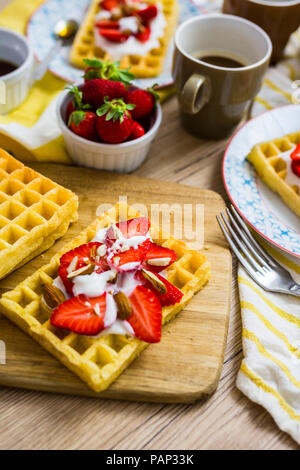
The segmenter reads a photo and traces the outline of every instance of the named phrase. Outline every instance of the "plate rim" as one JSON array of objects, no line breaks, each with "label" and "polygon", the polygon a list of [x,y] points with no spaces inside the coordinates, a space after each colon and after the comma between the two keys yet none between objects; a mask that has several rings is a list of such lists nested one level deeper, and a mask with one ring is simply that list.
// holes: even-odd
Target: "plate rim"
[{"label": "plate rim", "polygon": [[226,192],[231,202],[237,211],[247,223],[253,229],[263,238],[272,245],[278,248],[288,254],[300,259],[300,254],[291,251],[275,242],[262,232],[251,222],[247,218],[238,207],[233,197],[230,192],[226,179],[225,174],[225,166],[226,160],[228,156],[229,147],[231,146],[232,142],[241,131],[243,129],[248,125],[254,121],[262,116],[267,114],[276,112],[281,109],[290,107],[299,106],[300,110],[300,104],[296,103],[290,103],[285,105],[279,106],[270,110],[268,110],[256,116],[249,120],[239,127],[231,137],[225,149],[222,164],[222,177]]}]

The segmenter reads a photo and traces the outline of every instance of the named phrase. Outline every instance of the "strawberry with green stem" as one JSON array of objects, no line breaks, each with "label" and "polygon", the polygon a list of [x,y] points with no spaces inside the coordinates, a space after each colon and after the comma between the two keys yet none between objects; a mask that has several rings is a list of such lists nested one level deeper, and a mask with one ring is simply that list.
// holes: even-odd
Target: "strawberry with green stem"
[{"label": "strawberry with green stem", "polygon": [[103,141],[110,143],[120,143],[127,139],[130,135],[132,130],[132,119],[130,111],[134,110],[134,104],[126,104],[123,99],[114,99],[110,101],[105,97],[104,104],[96,110],[97,117],[96,127],[98,134]]},{"label": "strawberry with green stem", "polygon": [[73,132],[79,136],[88,140],[97,141],[98,137],[96,129],[97,117],[95,113],[91,111],[79,110],[75,110],[70,114],[68,121],[68,126]]},{"label": "strawberry with green stem", "polygon": [[69,103],[67,107],[66,114],[66,119],[68,120],[72,112],[76,110],[86,110],[91,109],[91,106],[87,103],[84,104],[82,101],[82,92],[77,86],[73,85],[70,85],[65,88],[69,91],[70,96],[71,95],[72,95],[72,99]]},{"label": "strawberry with green stem", "polygon": [[126,86],[130,84],[132,80],[136,78],[128,69],[120,69],[120,62],[115,62],[103,61],[96,59],[83,59],[84,63],[87,65],[87,69],[85,70],[84,77],[85,81],[87,81],[96,78],[100,78],[109,80],[114,81],[118,81],[122,82]]}]

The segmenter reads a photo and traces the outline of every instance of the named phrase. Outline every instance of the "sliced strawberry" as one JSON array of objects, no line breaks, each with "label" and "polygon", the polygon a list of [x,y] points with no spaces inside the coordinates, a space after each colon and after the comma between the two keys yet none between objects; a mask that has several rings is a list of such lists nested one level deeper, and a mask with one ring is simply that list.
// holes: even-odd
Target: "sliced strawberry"
[{"label": "sliced strawberry", "polygon": [[[150,220],[146,217],[140,217],[120,222],[115,225],[121,232],[124,238],[128,239],[129,238],[137,236],[146,236],[150,228]],[[106,243],[111,246],[116,240],[117,238],[115,234],[114,230],[111,226],[107,231],[106,238]]]},{"label": "sliced strawberry", "polygon": [[147,280],[140,271],[135,274],[140,282],[146,287],[154,291],[159,299],[162,306],[168,306],[173,305],[181,301],[183,296],[183,292],[158,273],[155,273],[158,279],[162,281],[165,285],[168,291],[164,294],[159,293],[151,283]]},{"label": "sliced strawberry", "polygon": [[151,242],[148,238],[145,241],[139,244],[137,248],[133,247],[125,251],[116,251],[113,257],[108,260],[109,264],[118,271],[121,272],[136,270],[140,268],[144,260]]},{"label": "sliced strawberry", "polygon": [[300,161],[296,160],[293,160],[291,164],[292,170],[294,173],[295,174],[299,177],[300,177]]},{"label": "sliced strawberry", "polygon": [[116,29],[110,28],[99,28],[98,30],[101,35],[106,39],[113,42],[123,43],[127,41],[130,35],[128,34],[123,33],[120,31]]},{"label": "sliced strawberry", "polygon": [[293,161],[297,161],[300,162],[300,145],[299,143],[291,154],[290,156]]},{"label": "sliced strawberry", "polygon": [[139,40],[140,42],[144,42],[148,41],[151,33],[151,28],[149,26],[145,26],[143,30],[144,31],[139,32],[135,34],[135,38]]},{"label": "sliced strawberry", "polygon": [[123,3],[119,0],[102,0],[99,4],[101,7],[102,8],[108,11],[110,11],[119,6],[120,3]]},{"label": "sliced strawberry", "polygon": [[58,273],[61,278],[66,289],[68,293],[72,295],[72,290],[73,284],[72,280],[67,278],[68,274],[68,269],[72,261],[77,257],[77,261],[74,267],[73,271],[81,268],[91,263],[98,266],[97,272],[102,272],[109,269],[105,256],[100,258],[96,256],[96,250],[103,244],[98,242],[90,242],[90,243],[82,245],[64,254],[60,259],[60,265],[58,269]]},{"label": "sliced strawberry", "polygon": [[97,335],[100,331],[104,329],[104,320],[106,308],[106,294],[93,298],[89,298],[82,294],[66,301],[59,305],[53,312],[50,319],[50,322],[53,326],[66,329],[78,334],[87,335]]},{"label": "sliced strawberry", "polygon": [[157,16],[158,12],[158,10],[156,6],[155,5],[151,5],[149,6],[136,12],[136,13],[139,17],[141,20],[143,24],[146,24]]},{"label": "sliced strawberry", "polygon": [[119,27],[119,22],[117,21],[104,20],[100,20],[95,23],[96,27],[101,28],[107,28],[118,29]]},{"label": "sliced strawberry", "polygon": [[127,320],[134,330],[136,337],[143,341],[150,343],[155,343],[160,341],[161,337],[162,309],[158,298],[154,292],[144,286],[138,285],[129,297],[132,308],[132,313]]},{"label": "sliced strawberry", "polygon": [[151,270],[155,272],[159,272],[161,271],[175,262],[177,258],[177,255],[175,251],[152,242],[151,242],[149,246],[145,257],[144,264],[145,268]]}]

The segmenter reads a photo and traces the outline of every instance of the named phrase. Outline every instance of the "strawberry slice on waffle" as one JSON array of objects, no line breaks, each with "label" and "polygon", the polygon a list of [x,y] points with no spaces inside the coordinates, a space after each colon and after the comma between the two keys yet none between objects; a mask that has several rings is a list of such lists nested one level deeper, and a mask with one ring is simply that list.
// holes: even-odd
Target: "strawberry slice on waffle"
[{"label": "strawberry slice on waffle", "polygon": [[104,320],[106,308],[106,292],[102,295],[94,298],[90,298],[82,294],[78,296],[70,298],[58,306],[53,312],[50,319],[51,326],[52,325],[59,328],[63,328],[78,334],[85,335],[96,335],[104,329]]},{"label": "strawberry slice on waffle", "polygon": [[131,238],[137,236],[145,236],[148,234],[150,227],[150,220],[146,217],[139,217],[129,220],[120,222],[113,226],[108,229],[105,242],[109,245],[111,245],[117,240],[118,236],[115,230],[115,226],[120,231],[122,236],[126,239]]},{"label": "strawberry slice on waffle", "polygon": [[108,264],[105,256],[99,256],[98,254],[100,246],[106,246],[101,243],[97,242],[90,242],[90,243],[82,245],[64,254],[60,259],[60,265],[58,269],[58,273],[67,291],[71,295],[73,295],[72,289],[73,287],[73,281],[67,277],[71,274],[70,273],[90,265],[95,267],[97,272],[100,273],[106,271],[110,268]]},{"label": "strawberry slice on waffle", "polygon": [[155,273],[155,276],[165,285],[166,289],[166,293],[160,293],[143,275],[141,271],[136,274],[141,283],[146,287],[152,290],[157,296],[160,302],[161,306],[168,306],[173,305],[180,302],[183,296],[183,292],[158,273]]},{"label": "strawberry slice on waffle", "polygon": [[134,330],[136,337],[143,341],[150,343],[155,343],[160,341],[161,337],[162,313],[161,305],[158,298],[154,292],[147,288],[139,284],[134,290],[129,297],[132,309],[132,312],[130,316],[127,320]]}]

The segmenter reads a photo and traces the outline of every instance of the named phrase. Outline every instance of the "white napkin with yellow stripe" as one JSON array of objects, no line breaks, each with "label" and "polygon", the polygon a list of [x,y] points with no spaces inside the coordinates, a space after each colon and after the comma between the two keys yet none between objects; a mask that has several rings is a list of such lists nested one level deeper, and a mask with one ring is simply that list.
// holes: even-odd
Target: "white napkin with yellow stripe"
[{"label": "white napkin with yellow stripe", "polygon": [[[244,358],[237,379],[237,387],[248,397],[268,410],[281,430],[289,433],[300,445],[300,299],[291,296],[266,292],[253,282],[244,269],[240,267],[238,276],[243,328],[242,332]],[[300,267],[287,259],[283,263],[281,255],[281,264],[289,270],[295,281],[300,283]]]}]

